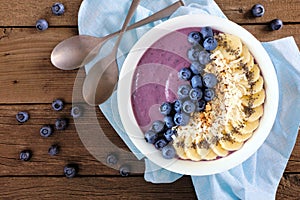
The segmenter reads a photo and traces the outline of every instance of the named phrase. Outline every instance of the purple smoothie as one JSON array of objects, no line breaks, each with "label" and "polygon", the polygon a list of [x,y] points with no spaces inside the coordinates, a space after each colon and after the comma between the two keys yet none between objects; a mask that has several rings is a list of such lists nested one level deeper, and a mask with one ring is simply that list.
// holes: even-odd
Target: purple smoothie
[{"label": "purple smoothie", "polygon": [[192,31],[200,31],[200,28],[185,28],[174,31],[166,35],[159,39],[147,49],[139,61],[134,73],[131,89],[131,102],[135,118],[142,131],[147,131],[154,120],[162,120],[163,116],[159,113],[159,108],[162,103],[166,101],[173,102],[177,97],[177,87],[187,83],[178,79],[178,72],[181,68],[190,66],[190,62],[187,56],[187,50],[192,46],[187,40],[187,35]]}]

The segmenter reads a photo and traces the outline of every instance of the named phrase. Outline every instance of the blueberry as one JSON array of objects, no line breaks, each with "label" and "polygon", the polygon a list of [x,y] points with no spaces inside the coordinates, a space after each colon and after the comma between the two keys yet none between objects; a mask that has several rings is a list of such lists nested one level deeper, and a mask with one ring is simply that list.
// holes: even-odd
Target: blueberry
[{"label": "blueberry", "polygon": [[62,130],[66,129],[66,128],[68,124],[67,119],[61,118],[57,119],[56,118],[55,124],[55,128],[58,130]]},{"label": "blueberry", "polygon": [[190,48],[187,52],[187,56],[190,61],[197,61],[199,56],[200,49],[196,48],[197,47],[194,47]]},{"label": "blueberry", "polygon": [[124,165],[120,167],[119,171],[120,175],[124,177],[129,176],[130,172],[129,166],[125,165]]},{"label": "blueberry", "polygon": [[174,105],[174,109],[176,112],[180,112],[182,109],[182,102],[183,104],[182,100],[178,99],[176,101],[175,99]]},{"label": "blueberry", "polygon": [[78,105],[74,106],[71,108],[71,115],[73,118],[77,118],[81,117],[83,112],[82,111],[82,107]]},{"label": "blueberry", "polygon": [[190,69],[188,68],[182,68],[178,73],[178,75],[179,79],[187,81],[191,79],[192,73]]},{"label": "blueberry", "polygon": [[191,100],[187,100],[183,103],[183,107],[182,108],[184,112],[189,114],[195,111],[195,105]]},{"label": "blueberry", "polygon": [[151,131],[152,130],[156,133],[161,133],[164,129],[164,127],[165,123],[163,121],[157,120],[153,122],[151,127]]},{"label": "blueberry", "polygon": [[202,99],[201,99],[196,102],[196,106],[195,111],[200,112],[204,110],[206,105],[206,101]]},{"label": "blueberry", "polygon": [[159,109],[161,114],[164,115],[169,115],[171,113],[172,109],[172,104],[169,102],[164,102],[160,107]]},{"label": "blueberry", "polygon": [[205,66],[201,64],[197,61],[195,61],[191,63],[190,68],[190,69],[192,73],[197,75],[198,74],[202,74],[204,71]]},{"label": "blueberry", "polygon": [[114,165],[117,164],[118,160],[117,156],[114,154],[113,153],[109,154],[106,158],[106,163],[110,165]]},{"label": "blueberry", "polygon": [[154,145],[156,149],[160,150],[165,146],[167,145],[167,141],[163,138],[160,138],[160,139],[156,141]]},{"label": "blueberry", "polygon": [[43,137],[50,137],[48,136],[52,135],[53,131],[52,127],[49,125],[45,125],[41,127],[40,130],[40,135]]},{"label": "blueberry", "polygon": [[173,128],[171,127],[175,126],[173,119],[173,117],[171,116],[165,116],[164,119],[165,124],[167,128]]},{"label": "blueberry", "polygon": [[190,116],[187,114],[183,112],[179,113],[176,113],[174,117],[174,121],[176,125],[179,125],[184,126],[188,124],[189,122]]},{"label": "blueberry", "polygon": [[204,50],[202,51],[200,51],[198,55],[198,60],[200,64],[204,65],[208,64],[211,60],[210,59],[210,55],[212,55],[208,52]]},{"label": "blueberry", "polygon": [[209,37],[205,39],[203,43],[204,50],[205,49],[209,51],[212,51],[213,50],[217,47],[218,43],[216,39],[213,37]]},{"label": "blueberry", "polygon": [[37,19],[36,25],[36,29],[40,31],[44,31],[44,30],[48,29],[48,22],[44,19],[39,19],[38,21]]},{"label": "blueberry", "polygon": [[213,89],[209,88],[208,88],[204,90],[204,100],[206,101],[210,101],[215,97],[215,93]]},{"label": "blueberry", "polygon": [[196,101],[202,98],[203,94],[202,90],[199,88],[192,88],[189,94],[189,96],[192,101]]},{"label": "blueberry", "polygon": [[270,22],[270,26],[271,30],[274,30],[272,31],[277,30],[278,30],[282,28],[283,27],[283,23],[282,20],[278,19],[275,19]]},{"label": "blueberry", "polygon": [[264,6],[260,4],[256,4],[252,7],[251,11],[253,16],[256,17],[262,17],[264,15],[265,11],[264,7],[262,7]]},{"label": "blueberry", "polygon": [[213,31],[211,27],[203,27],[203,29],[202,27],[200,31],[201,33],[203,38],[205,39],[209,37],[213,37]]},{"label": "blueberry", "polygon": [[152,130],[148,130],[145,134],[144,137],[147,143],[149,143],[153,144],[157,141],[158,135],[157,133]]},{"label": "blueberry", "polygon": [[189,85],[183,85],[179,86],[177,93],[177,94],[179,98],[180,99],[187,98],[189,95],[190,89],[191,91],[191,86]]},{"label": "blueberry", "polygon": [[68,178],[72,178],[76,176],[78,172],[78,168],[77,165],[69,164],[65,166],[63,171],[64,171],[65,176]]},{"label": "blueberry", "polygon": [[28,121],[29,117],[29,114],[27,112],[23,111],[19,112],[16,114],[16,120],[21,123],[23,123],[27,121]]},{"label": "blueberry", "polygon": [[30,160],[32,156],[32,152],[29,150],[24,150],[22,151],[21,151],[19,156],[20,158],[20,160],[25,161],[29,161]]},{"label": "blueberry", "polygon": [[196,31],[193,31],[189,33],[188,36],[188,42],[192,44],[192,45],[199,44],[201,40],[201,35],[200,33]]},{"label": "blueberry", "polygon": [[193,89],[194,88],[201,88],[203,85],[202,81],[202,77],[199,75],[194,75],[191,80],[190,82]]},{"label": "blueberry", "polygon": [[57,145],[51,145],[48,150],[48,154],[52,156],[54,156],[58,154],[59,152],[59,146]]},{"label": "blueberry", "polygon": [[65,11],[64,5],[61,3],[54,3],[51,8],[52,12],[54,15],[58,15],[58,16],[63,14]]},{"label": "blueberry", "polygon": [[215,74],[211,73],[205,73],[207,74],[203,75],[203,85],[208,88],[213,88],[217,83],[217,78]]},{"label": "blueberry", "polygon": [[61,111],[64,107],[64,103],[61,99],[57,99],[53,101],[52,104],[52,108],[56,111]]},{"label": "blueberry", "polygon": [[168,129],[164,134],[164,137],[167,142],[169,142],[173,140],[172,136],[174,135],[175,137],[177,133],[177,131],[172,129]]},{"label": "blueberry", "polygon": [[170,144],[162,148],[162,154],[165,159],[171,159],[175,157],[176,155],[176,151],[174,147]]}]

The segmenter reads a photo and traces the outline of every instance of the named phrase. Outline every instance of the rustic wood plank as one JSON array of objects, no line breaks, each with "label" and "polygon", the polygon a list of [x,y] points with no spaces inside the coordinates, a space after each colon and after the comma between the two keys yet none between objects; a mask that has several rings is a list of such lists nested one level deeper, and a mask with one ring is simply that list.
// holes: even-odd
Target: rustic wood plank
[{"label": "rustic wood plank", "polygon": [[[1,5],[0,10],[0,26],[34,26],[37,19],[44,18],[48,20],[50,26],[77,26],[77,16],[82,0],[61,1],[66,6],[66,11],[64,15],[60,16],[54,16],[51,12],[51,7],[54,1],[40,1],[38,2],[33,0],[13,1],[0,0]],[[282,1],[278,0],[272,1],[265,1],[261,2],[264,6],[266,10],[265,15],[260,18],[252,18],[249,12],[253,5],[259,2],[252,0],[245,1],[235,0],[225,1],[223,0],[216,0],[216,2],[220,7],[228,18],[238,23],[267,23],[275,18],[279,18],[286,22],[300,22],[300,16],[299,12],[300,4],[299,0],[288,0]]]},{"label": "rustic wood plank", "polygon": [[[39,199],[41,196],[45,199],[72,199],[80,196],[86,199],[150,199],[196,199],[194,189],[191,180],[187,175],[173,183],[167,184],[154,184],[148,183],[141,177],[129,177],[125,178],[121,177],[83,177],[70,179],[55,177],[14,177],[0,178],[0,182],[2,186],[0,197],[7,199]],[[300,188],[300,175],[285,175],[279,185],[276,195],[276,199],[294,200],[299,198]]]},{"label": "rustic wood plank", "polygon": [[34,178],[0,178],[0,182],[3,187],[1,191],[0,197],[8,199],[21,199],[25,198],[36,199],[43,197],[43,199],[74,199],[74,197],[82,197],[85,199],[159,199],[196,199],[195,194],[190,177],[184,177],[172,184],[154,184],[148,183],[141,177],[114,178],[106,177],[86,177],[72,179],[60,178],[48,178],[36,177]]},{"label": "rustic wood plank", "polygon": [[[133,156],[128,160],[127,154],[119,154],[120,161],[117,165],[110,167],[105,165],[105,158],[111,152],[119,152],[119,149],[128,151],[126,146],[99,110],[89,106],[85,108],[81,121],[76,121],[77,129],[76,128],[74,122],[71,118],[69,112],[71,105],[69,104],[60,112],[53,111],[50,104],[22,105],[4,105],[0,106],[0,166],[0,176],[17,175],[61,175],[63,166],[69,162],[78,163],[81,175],[98,175],[107,174],[114,175],[118,174],[118,168],[125,163],[133,164],[131,163],[139,164],[131,170],[140,175],[144,170],[144,166],[143,162],[138,162]],[[61,117],[70,118],[70,125],[65,131],[55,131],[53,135],[48,138],[42,138],[39,134],[40,127],[45,124],[54,124],[55,119]],[[298,139],[287,167],[286,172],[296,172],[300,173],[300,140]],[[98,140],[93,143],[98,137],[83,138],[86,134],[94,132],[98,133],[99,129],[96,127],[99,123],[108,139],[112,144],[103,142]],[[18,159],[19,151],[30,148],[33,152],[33,156],[30,162],[23,162]],[[23,124],[19,124],[15,118],[15,114],[22,110],[27,111],[30,115],[30,120]],[[61,153],[54,157],[49,156],[47,151],[50,145],[57,143],[61,146]],[[87,132],[82,132],[77,123],[79,122]],[[116,145],[117,150],[112,145]]]},{"label": "rustic wood plank", "polygon": [[[44,32],[38,32],[32,28],[1,28],[0,33],[4,33],[0,40],[0,91],[6,95],[1,95],[0,99],[0,103],[47,103],[58,97],[63,97],[67,102],[71,102],[72,98],[72,92],[74,81],[77,75],[78,70],[66,71],[58,70],[51,64],[50,59],[51,51],[60,41],[77,34],[77,28],[51,28]],[[280,31],[271,32],[265,30],[266,25],[245,25],[244,27],[252,33],[261,41],[269,41],[293,35],[299,47],[300,44],[300,24],[298,25],[287,25]],[[80,77],[84,79],[84,73],[81,73]]]}]

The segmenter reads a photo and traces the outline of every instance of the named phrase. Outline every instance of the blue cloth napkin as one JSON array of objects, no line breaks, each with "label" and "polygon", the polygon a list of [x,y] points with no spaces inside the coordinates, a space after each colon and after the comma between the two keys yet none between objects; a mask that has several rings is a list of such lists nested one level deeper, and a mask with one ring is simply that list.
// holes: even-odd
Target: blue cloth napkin
[{"label": "blue cloth napkin", "polygon": [[[272,59],[278,77],[280,93],[278,113],[272,129],[267,139],[258,151],[243,163],[232,169],[222,173],[208,176],[191,176],[198,199],[265,199],[275,199],[276,191],[281,178],[295,143],[297,136],[300,118],[300,56],[298,48],[292,36],[274,41],[262,43]],[[79,32],[81,34],[97,36],[103,36],[120,29],[127,11],[130,5],[131,0],[100,1],[96,0],[84,0],[80,8],[78,20]],[[123,127],[118,112],[116,91],[111,98],[100,106],[100,108],[113,127],[135,155],[140,159],[144,157],[129,139]],[[189,14],[200,13],[204,13],[226,18],[216,3],[212,0],[185,0],[185,6],[178,9],[171,17]],[[172,183],[184,175],[178,174],[161,168],[145,158],[145,180],[154,183]],[[131,22],[132,23],[144,18],[161,9],[175,2],[175,0],[142,0]],[[120,69],[128,51],[132,46],[144,33],[157,24],[168,19],[164,19],[130,32],[126,34],[126,43],[122,41],[120,47],[121,54],[118,61]],[[99,56],[85,66],[87,72],[99,58],[103,57],[108,52],[107,49],[112,48],[113,40],[108,42],[100,52]]]}]

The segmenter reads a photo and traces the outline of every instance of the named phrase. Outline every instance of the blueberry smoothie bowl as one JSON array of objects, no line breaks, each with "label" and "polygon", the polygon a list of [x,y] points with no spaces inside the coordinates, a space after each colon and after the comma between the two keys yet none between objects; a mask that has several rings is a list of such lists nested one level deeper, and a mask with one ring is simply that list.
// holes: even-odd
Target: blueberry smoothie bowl
[{"label": "blueberry smoothie bowl", "polygon": [[[128,136],[141,152],[152,161],[160,166],[175,172],[194,175],[204,175],[216,173],[229,169],[244,161],[256,151],[266,138],[271,128],[275,118],[278,101],[277,80],[271,60],[263,59],[261,52],[266,53],[257,40],[245,30],[232,22],[215,17],[202,15],[193,15],[178,17],[167,21],[153,28],[139,40],[126,59],[121,72],[118,93],[118,103],[121,119]],[[275,83],[275,88],[269,87],[271,83]]]}]

